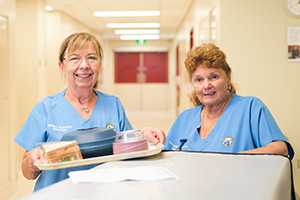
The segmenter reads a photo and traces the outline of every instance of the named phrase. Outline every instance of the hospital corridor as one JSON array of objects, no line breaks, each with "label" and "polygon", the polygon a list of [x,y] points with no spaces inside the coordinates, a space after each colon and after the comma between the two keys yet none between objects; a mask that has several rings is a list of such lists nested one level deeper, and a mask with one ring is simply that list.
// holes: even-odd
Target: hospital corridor
[{"label": "hospital corridor", "polygon": [[[111,199],[116,199],[118,195],[113,188],[121,189],[124,199],[209,199],[204,195],[196,196],[197,184],[209,191],[216,185],[216,189],[211,199],[218,199],[225,188],[233,185],[251,197],[257,199],[279,199],[286,194],[292,199],[297,199],[300,192],[300,125],[299,121],[300,81],[300,2],[293,0],[150,0],[0,0],[0,111],[0,149],[2,159],[0,167],[0,200],[35,199],[54,199],[66,189],[72,192],[61,199],[73,199],[76,194],[79,199],[92,199],[93,192],[85,196],[80,192],[88,188],[94,192],[94,199],[106,199],[106,192],[113,192]],[[155,155],[148,155],[104,162],[95,169],[103,169],[113,167],[132,167],[135,163],[139,166],[166,167],[174,177],[165,180],[145,181],[128,180],[115,183],[92,183],[90,189],[88,183],[73,184],[69,179],[47,186],[39,191],[33,192],[37,180],[28,180],[23,176],[22,165],[27,159],[24,147],[32,149],[32,141],[45,140],[39,143],[52,141],[62,138],[63,129],[72,121],[71,130],[84,120],[77,130],[95,128],[90,126],[93,115],[100,104],[105,106],[99,110],[99,121],[103,120],[104,127],[122,131],[130,129],[127,118],[133,129],[143,130],[148,127],[162,129],[167,136],[173,124],[177,123],[172,133],[178,144],[171,140],[167,143],[179,151],[164,151],[162,146],[154,146]],[[186,141],[193,137],[175,138],[174,133],[182,134],[189,129],[190,124],[202,124],[193,129],[203,141],[211,142],[210,136],[201,136],[217,128],[224,132],[225,128],[230,129],[220,140],[220,144],[224,150],[242,139],[231,135],[231,126],[222,126],[218,124],[223,112],[227,111],[226,105],[231,103],[233,93],[248,98],[259,98],[264,104],[268,116],[273,116],[276,122],[272,123],[280,133],[287,147],[287,154],[282,155],[263,153],[264,159],[257,154],[241,156],[235,152],[227,154],[223,152],[193,153],[189,146],[201,143]],[[213,62],[207,59],[191,72],[187,66],[198,62],[197,58],[188,60],[188,52],[207,43],[215,45],[223,52],[232,71],[224,73],[230,84],[223,88],[230,96],[228,101],[224,96],[224,106],[216,116],[208,118],[208,109],[211,104],[200,100],[200,79],[209,75],[209,83],[218,78],[204,63]],[[94,48],[96,52],[81,56],[83,43],[74,45],[74,49],[67,47],[70,43],[61,44],[69,37],[81,33],[89,33],[101,44],[102,52],[88,43],[88,48]],[[86,104],[77,104],[70,92],[76,88],[85,95],[88,88],[92,88]],[[61,93],[70,104],[48,104],[40,114],[35,114],[35,110],[42,109],[39,103],[58,98]],[[176,119],[184,110],[195,111],[195,105],[202,108],[195,120],[189,113],[181,117],[184,122],[179,126]],[[39,139],[34,135],[39,129],[38,125],[43,123],[41,130],[56,126],[56,133],[42,132]],[[92,71],[87,74],[80,74],[74,67],[84,65]],[[223,98],[214,91],[209,93],[203,94],[204,98],[214,97]],[[47,113],[49,109],[58,110],[55,116],[59,117],[59,122]],[[234,124],[243,109],[237,109],[234,119],[225,121]],[[70,105],[75,112],[69,114],[71,120],[65,119],[66,111]],[[232,194],[231,199],[238,199],[242,193],[230,190]],[[115,106],[118,111],[114,115],[102,117],[103,112],[114,112]],[[141,198],[138,193],[129,192],[130,188],[135,188],[145,195]],[[199,76],[194,75],[202,66],[205,72]],[[110,120],[119,122],[120,127],[110,124]],[[146,187],[152,188],[155,193],[152,197]],[[100,99],[100,94],[105,96],[114,100]],[[25,142],[27,138],[32,138],[30,145]],[[21,134],[26,131],[30,132],[28,137]],[[251,131],[259,128],[251,124]],[[175,195],[180,188],[185,192]],[[30,124],[33,118],[37,118],[36,123]],[[187,153],[183,155],[181,149],[186,149]],[[75,51],[70,55],[66,55],[69,51]],[[266,138],[258,134],[261,140]],[[275,139],[269,143],[279,142]],[[232,92],[231,84],[236,91]],[[46,121],[49,117],[53,122]],[[253,141],[258,138],[251,136]],[[73,66],[68,69],[64,66]]]}]

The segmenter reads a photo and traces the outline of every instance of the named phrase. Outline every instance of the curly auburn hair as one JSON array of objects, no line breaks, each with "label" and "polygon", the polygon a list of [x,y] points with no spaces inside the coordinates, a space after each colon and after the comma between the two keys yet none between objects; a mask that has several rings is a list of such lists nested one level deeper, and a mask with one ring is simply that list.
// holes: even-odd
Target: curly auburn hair
[{"label": "curly auburn hair", "polygon": [[[229,78],[231,77],[231,69],[226,60],[226,54],[222,51],[216,45],[211,43],[206,43],[208,44],[203,44],[197,47],[190,50],[187,54],[187,56],[184,62],[191,82],[193,74],[194,73],[197,67],[201,64],[205,65],[207,68],[211,68],[222,69]],[[192,96],[192,100],[195,106],[203,104],[199,101],[199,100],[197,96],[193,90]],[[232,93],[236,94],[236,90],[232,83],[228,86],[228,90]]]}]

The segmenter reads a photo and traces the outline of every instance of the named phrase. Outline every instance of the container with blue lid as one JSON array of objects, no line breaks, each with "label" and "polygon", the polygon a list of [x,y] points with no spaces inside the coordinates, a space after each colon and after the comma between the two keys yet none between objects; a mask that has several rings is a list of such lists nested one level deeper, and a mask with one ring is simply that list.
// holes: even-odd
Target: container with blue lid
[{"label": "container with blue lid", "polygon": [[116,133],[114,129],[110,128],[100,127],[95,127],[91,128],[81,129],[65,134],[62,138],[61,141],[71,141],[76,140],[80,148],[83,158],[88,158],[114,154],[113,153],[113,149],[112,146],[114,141],[116,137]]}]

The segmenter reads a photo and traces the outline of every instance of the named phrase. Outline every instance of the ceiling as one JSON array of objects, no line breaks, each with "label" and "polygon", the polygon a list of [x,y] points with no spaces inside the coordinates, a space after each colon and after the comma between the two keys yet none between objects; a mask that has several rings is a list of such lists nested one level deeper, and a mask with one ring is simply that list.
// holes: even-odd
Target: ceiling
[{"label": "ceiling", "polygon": [[[160,23],[160,39],[173,39],[191,5],[194,0],[46,0],[47,5],[52,6],[54,10],[59,10],[72,17],[89,27],[91,29],[101,34],[104,39],[119,39],[119,36],[114,34],[115,29],[106,28],[106,23],[129,22],[155,22]],[[159,10],[161,14],[155,17],[111,17],[101,18],[92,16],[94,11],[135,11],[138,10]]]}]

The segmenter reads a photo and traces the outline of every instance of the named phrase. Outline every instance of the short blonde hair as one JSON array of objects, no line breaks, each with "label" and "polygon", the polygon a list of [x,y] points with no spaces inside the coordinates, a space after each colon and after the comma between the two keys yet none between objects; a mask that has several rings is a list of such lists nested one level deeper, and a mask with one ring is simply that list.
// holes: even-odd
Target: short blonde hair
[{"label": "short blonde hair", "polygon": [[89,42],[92,44],[95,49],[97,54],[100,58],[100,59],[102,62],[103,52],[102,48],[99,42],[96,38],[96,37],[86,32],[78,32],[80,33],[76,33],[72,34],[63,40],[59,50],[59,61],[63,62],[66,51],[67,53],[74,52],[75,50],[84,48]]}]

